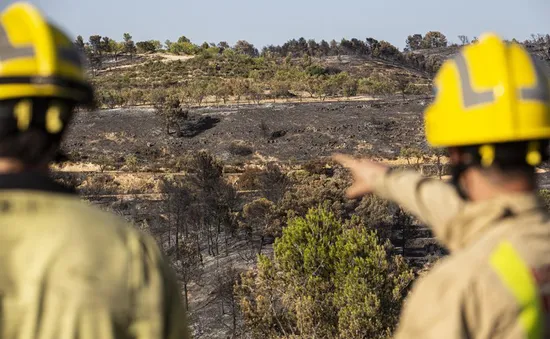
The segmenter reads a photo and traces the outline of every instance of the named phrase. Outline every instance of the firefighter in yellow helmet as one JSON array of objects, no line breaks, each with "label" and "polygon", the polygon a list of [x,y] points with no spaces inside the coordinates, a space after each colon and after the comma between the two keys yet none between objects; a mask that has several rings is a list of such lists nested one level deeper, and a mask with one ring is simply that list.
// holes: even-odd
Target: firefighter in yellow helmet
[{"label": "firefighter in yellow helmet", "polygon": [[189,338],[181,295],[173,273],[154,240],[130,227],[117,217],[102,212],[80,201],[74,191],[56,183],[48,177],[48,166],[55,154],[75,106],[92,101],[92,90],[87,83],[79,54],[65,34],[47,22],[35,8],[25,3],[15,3],[0,13],[0,306],[0,337],[8,339],[108,338]]},{"label": "firefighter in yellow helmet", "polygon": [[543,64],[518,44],[504,42],[496,34],[486,34],[479,42],[466,47],[454,58],[444,63],[435,79],[436,97],[425,113],[426,138],[432,146],[448,148],[453,172],[451,185],[436,179],[424,178],[414,172],[393,170],[382,164],[335,154],[335,159],[351,170],[355,182],[347,192],[351,198],[372,192],[397,202],[431,227],[438,238],[450,251],[451,255],[441,260],[428,274],[417,281],[404,307],[395,338],[439,339],[444,338],[550,338],[550,216],[537,194],[535,167],[547,159],[547,141],[550,137],[550,83]]}]

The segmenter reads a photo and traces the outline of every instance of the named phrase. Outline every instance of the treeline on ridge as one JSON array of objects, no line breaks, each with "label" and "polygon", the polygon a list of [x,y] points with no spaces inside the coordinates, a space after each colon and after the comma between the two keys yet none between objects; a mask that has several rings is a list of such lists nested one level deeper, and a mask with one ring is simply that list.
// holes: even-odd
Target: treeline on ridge
[{"label": "treeline on ridge", "polygon": [[[177,98],[183,106],[200,105],[206,102],[213,104],[245,101],[258,103],[264,100],[315,98],[321,100],[332,97],[348,97],[360,95],[377,96],[399,93],[403,95],[431,93],[430,78],[448,55],[458,49],[458,45],[449,43],[447,37],[439,32],[429,32],[425,35],[417,34],[409,36],[406,41],[407,46],[403,52],[388,42],[369,38],[363,40],[347,39],[317,42],[303,38],[291,40],[280,46],[268,45],[260,51],[249,42],[241,40],[231,47],[227,42],[195,44],[183,35],[176,42],[152,40],[135,42],[130,34],[125,33],[121,42],[97,35],[90,36],[87,42],[79,35],[74,44],[86,54],[94,78],[94,85],[98,92],[98,106],[111,108],[122,106],[147,104],[158,105],[154,98],[171,96]],[[373,62],[380,60],[383,64],[376,66],[346,66],[341,59],[350,56],[364,58]],[[550,48],[550,36],[538,35],[523,44],[536,44]],[[188,60],[177,59],[172,61],[161,55],[189,56]],[[467,36],[459,36],[462,45],[472,42]],[[440,51],[445,48],[445,54],[421,52],[428,50]],[[135,67],[118,67],[127,65]]]}]

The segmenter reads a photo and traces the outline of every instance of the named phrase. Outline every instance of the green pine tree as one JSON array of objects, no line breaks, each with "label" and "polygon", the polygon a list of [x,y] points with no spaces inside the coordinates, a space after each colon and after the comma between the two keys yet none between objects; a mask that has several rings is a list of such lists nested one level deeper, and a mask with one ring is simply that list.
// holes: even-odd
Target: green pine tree
[{"label": "green pine tree", "polygon": [[390,255],[390,244],[381,244],[376,233],[370,230],[357,217],[343,222],[324,208],[312,209],[304,218],[299,217],[290,220],[281,237],[275,242],[273,259],[260,255],[257,269],[245,273],[235,289],[236,295],[240,302],[246,329],[255,337],[276,338],[389,338],[398,320],[402,302],[414,275],[401,256]]}]

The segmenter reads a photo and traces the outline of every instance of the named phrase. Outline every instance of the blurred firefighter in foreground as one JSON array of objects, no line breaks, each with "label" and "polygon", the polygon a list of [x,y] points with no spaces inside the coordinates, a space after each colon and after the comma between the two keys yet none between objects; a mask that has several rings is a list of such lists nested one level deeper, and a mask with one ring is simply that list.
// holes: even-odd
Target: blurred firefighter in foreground
[{"label": "blurred firefighter in foreground", "polygon": [[36,9],[29,4],[17,3],[0,12],[0,299],[0,338],[24,339],[91,338],[97,339],[122,338],[188,338],[184,308],[174,275],[153,239],[130,227],[116,217],[102,212],[80,201],[74,191],[58,184],[48,177],[48,166],[54,157],[75,106],[92,101],[92,91],[85,78],[80,56],[67,36],[46,21]]},{"label": "blurred firefighter in foreground", "polygon": [[519,338],[550,338],[550,215],[537,195],[535,167],[547,159],[548,140],[550,136],[550,82],[542,64],[518,44],[505,42],[493,34],[486,34],[478,43],[465,47],[455,58],[444,63],[435,79],[436,98],[425,114],[426,136],[431,146],[448,148],[453,173],[451,185],[435,179],[424,178],[414,172],[393,170],[384,165],[364,159],[358,160],[345,155],[335,155],[335,160],[351,170],[355,183],[349,188],[348,196],[357,197],[372,192],[396,202],[431,226],[436,236],[451,252],[450,256],[441,260],[424,278],[418,279],[405,305],[395,338]]}]

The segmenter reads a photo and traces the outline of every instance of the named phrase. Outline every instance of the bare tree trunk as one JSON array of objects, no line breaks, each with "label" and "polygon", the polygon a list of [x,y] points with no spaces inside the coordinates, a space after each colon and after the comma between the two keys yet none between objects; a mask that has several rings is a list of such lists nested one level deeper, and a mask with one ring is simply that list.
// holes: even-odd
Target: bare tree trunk
[{"label": "bare tree trunk", "polygon": [[402,256],[405,257],[406,241],[407,241],[405,231],[405,225],[403,222],[401,226],[402,230]]},{"label": "bare tree trunk", "polygon": [[202,250],[200,244],[200,240],[197,234],[196,238],[197,252],[199,256],[201,265],[203,265],[204,262],[203,261]]},{"label": "bare tree trunk", "polygon": [[168,246],[170,247],[172,245],[171,232],[171,227],[169,224],[168,231]]},{"label": "bare tree trunk", "polygon": [[179,260],[180,258],[179,241],[180,232],[180,228],[179,215],[177,219],[176,232],[176,239],[175,243],[176,251],[176,260]]},{"label": "bare tree trunk", "polygon": [[187,222],[185,222],[184,225],[184,236],[186,240],[189,236],[189,226]]},{"label": "bare tree trunk", "polygon": [[186,280],[183,285],[185,299],[185,303],[186,311],[190,310],[189,309],[188,291],[188,285]]},{"label": "bare tree trunk", "polygon": [[232,300],[231,304],[232,310],[232,326],[233,332],[234,334],[237,328],[237,315],[236,302],[235,302],[233,294],[232,295]]},{"label": "bare tree trunk", "polygon": [[441,181],[442,177],[442,171],[441,160],[440,156],[437,156],[437,166],[439,178]]},{"label": "bare tree trunk", "polygon": [[209,255],[213,255],[212,252],[212,248],[211,241],[210,232],[208,229],[207,234],[207,239],[208,249],[208,253]]},{"label": "bare tree trunk", "polygon": [[220,255],[219,254],[219,234],[221,233],[217,233],[215,237],[215,248],[216,256]]},{"label": "bare tree trunk", "polygon": [[264,243],[264,237],[265,239],[264,235],[261,235],[260,238],[259,248],[258,251],[258,255],[261,255],[262,253],[262,251]]}]

